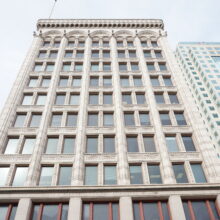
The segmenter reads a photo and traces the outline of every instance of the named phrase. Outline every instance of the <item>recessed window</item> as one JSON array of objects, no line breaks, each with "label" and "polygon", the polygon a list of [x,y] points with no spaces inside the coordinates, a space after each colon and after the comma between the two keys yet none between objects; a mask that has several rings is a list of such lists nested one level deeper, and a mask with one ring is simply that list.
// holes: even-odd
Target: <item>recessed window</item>
[{"label": "recessed window", "polygon": [[163,77],[164,82],[165,86],[173,86],[171,78],[167,77]]},{"label": "recessed window", "polygon": [[36,143],[36,138],[25,138],[22,151],[22,154],[32,154]]},{"label": "recessed window", "polygon": [[151,41],[152,48],[153,47],[158,47],[158,45],[156,41]]},{"label": "recessed window", "polygon": [[127,41],[127,46],[129,47],[133,47],[134,46],[133,41]]},{"label": "recessed window", "polygon": [[52,117],[51,122],[51,126],[54,127],[60,127],[61,126],[62,114],[53,114]]},{"label": "recessed window", "polygon": [[98,113],[89,113],[88,116],[88,124],[87,122],[88,126],[98,126]]},{"label": "recessed window", "polygon": [[145,94],[136,93],[136,98],[137,104],[146,104]]},{"label": "recessed window", "polygon": [[147,46],[147,41],[141,41],[141,46],[143,47],[147,47],[148,45]]},{"label": "recessed window", "polygon": [[41,63],[36,63],[34,67],[34,71],[37,72],[43,71],[43,64]]},{"label": "recessed window", "polygon": [[18,114],[15,121],[14,126],[15,127],[23,127],[24,126],[25,118],[26,118],[26,114]]},{"label": "recessed window", "polygon": [[163,58],[161,51],[155,51],[155,54],[156,58]]},{"label": "recessed window", "polygon": [[72,113],[68,113],[67,116],[66,126],[71,127],[75,127],[77,124],[77,114]]},{"label": "recessed window", "polygon": [[51,79],[49,78],[43,78],[42,81],[41,86],[44,87],[49,87],[49,86]]},{"label": "recessed window", "polygon": [[50,63],[46,65],[46,71],[48,72],[52,72],[54,69],[54,64],[50,64]]},{"label": "recessed window", "polygon": [[94,105],[98,105],[99,103],[99,95],[97,94],[89,94],[89,104]]},{"label": "recessed window", "polygon": [[136,55],[136,51],[134,50],[129,50],[128,53],[129,53],[129,57],[132,58],[136,58],[137,56]]},{"label": "recessed window", "polygon": [[[0,174],[1,178],[0,182],[0,186],[5,186],[6,184],[6,183],[8,176],[9,171],[9,167],[0,167]],[[2,213],[1,210],[2,212],[1,207],[0,205],[0,207],[0,214],[1,212],[0,217]]]},{"label": "recessed window", "polygon": [[165,137],[166,139],[166,143],[168,150],[168,152],[178,152],[179,151],[176,139],[176,136],[167,136]]},{"label": "recessed window", "polygon": [[190,164],[193,172],[194,178],[196,183],[206,183],[207,181],[202,167],[201,164],[192,163]]},{"label": "recessed window", "polygon": [[167,67],[165,63],[158,63],[160,70],[161,71],[167,71]]},{"label": "recessed window", "polygon": [[113,105],[112,104],[112,94],[103,94],[103,104]]},{"label": "recessed window", "polygon": [[142,83],[141,77],[135,77],[133,78],[134,84],[134,86],[143,86]]},{"label": "recessed window", "polygon": [[90,80],[90,86],[94,87],[92,86],[96,87],[99,86],[99,78],[97,77],[91,77]]},{"label": "recessed window", "polygon": [[110,58],[110,51],[103,51],[103,57],[106,58]]},{"label": "recessed window", "polygon": [[103,71],[111,71],[111,63],[103,63]]},{"label": "recessed window", "polygon": [[158,165],[148,165],[148,169],[149,179],[151,184],[162,184],[162,181],[160,171],[160,166]]},{"label": "recessed window", "polygon": [[171,121],[169,115],[169,113],[160,113],[160,118],[162,126],[163,125],[171,125]]},{"label": "recessed window", "polygon": [[36,87],[37,85],[38,79],[36,78],[32,78],[29,80],[28,87]]},{"label": "recessed window", "polygon": [[45,105],[46,101],[47,95],[40,94],[37,96],[37,100],[36,105]]},{"label": "recessed window", "polygon": [[123,50],[119,50],[118,53],[118,58],[125,58],[125,51]]},{"label": "recessed window", "polygon": [[134,71],[139,71],[139,67],[138,63],[131,63],[131,70]]},{"label": "recessed window", "polygon": [[129,166],[130,174],[130,183],[133,184],[143,184],[142,169],[140,165],[131,165]]},{"label": "recessed window", "polygon": [[123,104],[132,104],[132,101],[131,94],[122,94],[122,100]]},{"label": "recessed window", "polygon": [[149,50],[144,50],[144,57],[147,58],[152,58],[151,51]]},{"label": "recessed window", "polygon": [[159,83],[158,77],[152,77],[150,78],[152,86],[160,86],[160,81]]},{"label": "recessed window", "polygon": [[46,51],[40,51],[38,57],[39,58],[45,58],[46,56]]},{"label": "recessed window", "polygon": [[123,46],[123,41],[117,41],[117,46],[119,47],[123,47],[124,45]]},{"label": "recessed window", "polygon": [[135,126],[134,113],[124,113],[124,116],[125,126]]},{"label": "recessed window", "polygon": [[84,47],[85,46],[85,42],[83,41],[79,41],[78,43],[78,47]]},{"label": "recessed window", "polygon": [[99,41],[93,41],[92,43],[92,47],[98,47],[99,45]]},{"label": "recessed window", "polygon": [[65,54],[65,58],[72,58],[73,54],[73,51],[66,51]]},{"label": "recessed window", "polygon": [[68,78],[60,78],[59,85],[59,87],[66,87],[68,83]]},{"label": "recessed window", "polygon": [[4,154],[15,154],[17,150],[19,139],[20,138],[9,138],[7,144]]},{"label": "recessed window", "polygon": [[64,165],[60,166],[59,172],[58,185],[71,185],[71,180],[72,174],[71,176],[72,168],[71,166],[62,166]]},{"label": "recessed window", "polygon": [[82,50],[77,50],[76,53],[76,58],[83,58],[84,56],[84,51]]},{"label": "recessed window", "polygon": [[69,41],[67,46],[70,47],[74,47],[75,43],[74,41]]},{"label": "recessed window", "polygon": [[164,104],[165,102],[163,94],[155,94],[155,99],[157,104]]},{"label": "recessed window", "polygon": [[56,59],[58,54],[58,52],[56,51],[51,51],[49,55],[49,58],[52,59]]},{"label": "recessed window", "polygon": [[58,94],[56,97],[55,105],[64,105],[65,103],[65,99],[66,95],[64,94]]},{"label": "recessed window", "polygon": [[79,105],[79,102],[80,98],[79,94],[71,94],[70,97],[70,103],[68,104],[73,105]]},{"label": "recessed window", "polygon": [[143,138],[145,150],[145,152],[156,152],[155,142],[154,141],[154,137],[152,136],[144,136]]},{"label": "recessed window", "polygon": [[33,95],[24,95],[22,103],[22,105],[31,105],[32,101]]},{"label": "recessed window", "polygon": [[114,124],[113,113],[104,113],[103,116],[103,125],[106,126],[114,126]]},{"label": "recessed window", "polygon": [[58,137],[49,137],[47,140],[47,144],[45,153],[48,154],[55,154],[57,153],[58,141],[59,141]]},{"label": "recessed window", "polygon": [[73,137],[66,137],[64,138],[63,149],[63,153],[66,154],[71,154],[75,153],[75,138]]},{"label": "recessed window", "polygon": [[177,123],[177,124],[181,126],[182,125],[187,125],[185,118],[183,113],[178,112],[174,112]]},{"label": "recessed window", "polygon": [[119,71],[127,71],[127,63],[119,63]]},{"label": "recessed window", "polygon": [[27,177],[28,167],[17,167],[16,170],[14,178],[12,184],[12,186],[19,187],[24,186],[25,184],[26,179]]},{"label": "recessed window", "polygon": [[43,43],[43,47],[49,47],[50,45],[50,41],[44,41]]},{"label": "recessed window", "polygon": [[87,137],[87,140],[86,153],[97,153],[98,151],[98,137]]},{"label": "recessed window", "polygon": [[152,123],[150,123],[149,113],[139,113],[140,123],[142,126],[148,126]]},{"label": "recessed window", "polygon": [[33,127],[39,127],[40,125],[41,118],[41,114],[32,114],[31,121],[30,120],[30,125],[28,126]]},{"label": "recessed window", "polygon": [[60,41],[55,41],[53,45],[54,47],[58,48],[60,45]]},{"label": "recessed window", "polygon": [[98,171],[97,166],[85,166],[85,175],[84,184],[87,185],[97,185],[98,179],[97,181],[98,175]]},{"label": "recessed window", "polygon": [[133,136],[128,136],[127,139],[127,151],[130,152],[139,152],[138,142],[137,141],[137,137]]},{"label": "recessed window", "polygon": [[54,171],[54,167],[42,167],[41,169],[41,173],[39,182],[39,186],[51,186],[52,180],[52,176]]},{"label": "recessed window", "polygon": [[168,96],[169,94],[170,103],[173,104],[179,104],[179,102],[176,94],[173,94],[169,93]]},{"label": "recessed window", "polygon": [[155,71],[156,70],[154,64],[155,63],[147,63],[147,67],[148,71]]},{"label": "recessed window", "polygon": [[99,71],[99,63],[91,63],[91,71]]},{"label": "recessed window", "polygon": [[103,41],[103,47],[109,47],[109,41],[107,40],[105,41]]},{"label": "recessed window", "polygon": [[83,69],[83,63],[75,63],[74,70],[76,71],[80,71],[80,73]]},{"label": "recessed window", "polygon": [[129,87],[130,86],[129,79],[128,77],[121,77],[120,80],[121,86],[124,87]]},{"label": "recessed window", "polygon": [[191,136],[182,136],[182,138],[186,151],[196,151],[194,143]]},{"label": "recessed window", "polygon": [[188,180],[185,172],[184,165],[182,164],[173,164],[173,169],[177,184],[178,183],[188,183]]},{"label": "recessed window", "polygon": [[104,168],[104,184],[107,185],[113,185],[117,184],[117,179],[116,170],[116,166],[105,165]]},{"label": "recessed window", "polygon": [[91,56],[93,57],[91,58],[99,58],[99,51],[97,50],[94,51],[93,49]]},{"label": "recessed window", "polygon": [[114,153],[115,151],[115,139],[114,137],[104,136],[103,145],[104,143],[103,149],[104,153]]},{"label": "recessed window", "polygon": [[73,78],[72,85],[74,87],[80,87],[81,85],[81,78]]},{"label": "recessed window", "polygon": [[103,77],[103,86],[106,87],[112,86],[112,78],[110,77]]}]

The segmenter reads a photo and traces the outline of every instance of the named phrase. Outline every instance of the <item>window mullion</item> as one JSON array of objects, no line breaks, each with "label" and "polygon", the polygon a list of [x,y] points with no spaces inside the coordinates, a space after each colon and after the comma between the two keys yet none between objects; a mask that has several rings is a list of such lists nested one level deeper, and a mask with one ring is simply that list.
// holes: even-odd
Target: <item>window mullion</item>
[{"label": "window mullion", "polygon": [[210,216],[210,220],[215,220],[215,218],[213,214],[212,210],[209,203],[209,200],[207,200],[205,201],[208,212],[209,216]]},{"label": "window mullion", "polygon": [[108,220],[113,220],[113,217],[112,212],[113,214],[112,209],[112,203],[111,201],[108,205]]},{"label": "window mullion", "polygon": [[157,201],[158,211],[159,214],[160,220],[164,220],[162,208],[160,200],[158,203]]},{"label": "window mullion", "polygon": [[144,217],[143,204],[140,200],[139,204],[140,218],[140,220],[145,220]]},{"label": "window mullion", "polygon": [[38,213],[38,215],[37,220],[41,220],[42,218],[44,205],[41,203],[40,206]]},{"label": "window mullion", "polygon": [[59,203],[58,208],[57,220],[61,220],[62,214],[62,203]]},{"label": "window mullion", "polygon": [[190,214],[191,220],[196,220],[193,209],[191,201],[188,201],[188,205]]},{"label": "window mullion", "polygon": [[89,211],[89,220],[93,220],[93,204],[94,203],[90,202]]},{"label": "window mullion", "polygon": [[6,220],[10,220],[10,217],[13,205],[11,203],[8,207],[6,216]]}]

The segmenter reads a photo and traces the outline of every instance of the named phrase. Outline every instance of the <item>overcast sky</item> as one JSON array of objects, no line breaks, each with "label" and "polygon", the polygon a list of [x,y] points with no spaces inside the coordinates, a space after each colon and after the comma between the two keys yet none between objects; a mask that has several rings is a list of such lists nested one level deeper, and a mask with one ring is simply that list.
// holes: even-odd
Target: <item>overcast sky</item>
[{"label": "overcast sky", "polygon": [[[168,38],[173,50],[179,41],[220,41],[220,0],[74,0],[57,0],[57,4],[52,18],[154,18],[163,19],[165,24],[165,28],[168,32]],[[54,0],[0,0],[1,4],[0,9],[0,62],[1,66],[0,71],[0,112],[4,105],[17,74],[32,40],[32,34],[36,27],[37,20],[41,18],[48,18],[53,4]]]}]

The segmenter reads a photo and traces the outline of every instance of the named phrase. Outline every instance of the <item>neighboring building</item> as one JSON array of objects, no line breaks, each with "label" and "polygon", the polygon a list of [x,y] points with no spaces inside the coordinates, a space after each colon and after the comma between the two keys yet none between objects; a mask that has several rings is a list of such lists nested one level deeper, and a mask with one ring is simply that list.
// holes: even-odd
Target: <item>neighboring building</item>
[{"label": "neighboring building", "polygon": [[182,42],[178,44],[176,52],[176,57],[180,66],[185,80],[197,105],[204,123],[206,125],[208,133],[209,133],[218,157],[220,158],[220,43],[194,42]]},{"label": "neighboring building", "polygon": [[108,220],[152,220],[219,219],[220,197],[220,164],[195,104],[168,43],[162,20],[135,19],[123,20],[39,20],[33,42],[24,62],[1,115],[0,124],[0,216],[8,215],[6,219],[25,220],[29,219]]}]

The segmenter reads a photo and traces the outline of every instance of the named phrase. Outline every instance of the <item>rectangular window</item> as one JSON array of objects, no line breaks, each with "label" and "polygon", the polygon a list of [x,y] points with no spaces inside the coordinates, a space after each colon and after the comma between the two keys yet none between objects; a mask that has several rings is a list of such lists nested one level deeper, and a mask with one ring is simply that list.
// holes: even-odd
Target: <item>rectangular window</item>
[{"label": "rectangular window", "polygon": [[70,166],[60,166],[59,173],[58,185],[71,185],[71,179],[72,167]]},{"label": "rectangular window", "polygon": [[75,71],[79,71],[80,73],[83,69],[83,63],[75,63],[74,70]]},{"label": "rectangular window", "polygon": [[98,105],[99,103],[99,95],[97,94],[89,94],[89,104],[94,105]]},{"label": "rectangular window", "polygon": [[106,126],[114,126],[114,122],[113,113],[104,113],[103,116],[103,125]]},{"label": "rectangular window", "polygon": [[28,87],[36,87],[37,85],[38,79],[36,78],[32,78],[29,80]]},{"label": "rectangular window", "polygon": [[133,47],[134,45],[132,41],[127,41],[127,46],[129,47]]},{"label": "rectangular window", "polygon": [[28,167],[17,167],[16,170],[12,185],[12,186],[19,187],[24,186],[25,182],[27,177]]},{"label": "rectangular window", "polygon": [[66,95],[64,94],[57,94],[56,97],[55,105],[64,105],[65,103],[65,99]]},{"label": "rectangular window", "polygon": [[70,96],[70,100],[69,104],[72,105],[79,105],[80,98],[79,94],[71,94]]},{"label": "rectangular window", "polygon": [[134,113],[124,113],[124,116],[125,126],[135,126]]},{"label": "rectangular window", "polygon": [[158,113],[160,114],[161,124],[164,125],[172,125],[171,122],[169,115],[169,113]]},{"label": "rectangular window", "polygon": [[127,71],[127,63],[119,63],[119,71]]},{"label": "rectangular window", "polygon": [[103,104],[113,105],[111,104],[113,104],[112,101],[112,94],[103,94]]},{"label": "rectangular window", "polygon": [[52,72],[54,69],[54,64],[50,64],[50,63],[46,65],[46,71],[48,72]]},{"label": "rectangular window", "polygon": [[111,71],[111,63],[103,63],[103,71]]},{"label": "rectangular window", "polygon": [[158,165],[148,165],[148,172],[151,185],[152,184],[162,184],[162,182],[160,170],[160,166]]},{"label": "rectangular window", "polygon": [[161,71],[167,71],[167,68],[165,63],[158,63],[160,70]]},{"label": "rectangular window", "polygon": [[71,127],[76,127],[77,123],[77,114],[69,113],[68,112],[67,117],[66,126]]},{"label": "rectangular window", "polygon": [[99,41],[93,41],[92,43],[92,47],[99,47]]},{"label": "rectangular window", "polygon": [[78,47],[84,47],[85,46],[85,42],[83,41],[79,41],[78,43]]},{"label": "rectangular window", "polygon": [[88,120],[87,125],[90,126],[98,126],[98,113],[89,113],[88,116]]},{"label": "rectangular window", "polygon": [[182,138],[186,151],[196,151],[195,146],[194,144],[191,136],[182,136]]},{"label": "rectangular window", "polygon": [[117,184],[117,177],[116,170],[116,166],[113,166],[108,165],[104,166],[104,184],[107,185],[113,185]]},{"label": "rectangular window", "polygon": [[144,47],[148,47],[147,41],[141,41],[141,46]]},{"label": "rectangular window", "polygon": [[49,47],[50,45],[50,41],[44,41],[43,43],[43,47]]},{"label": "rectangular window", "polygon": [[95,50],[93,50],[91,56],[93,58],[99,58],[99,51]]},{"label": "rectangular window", "polygon": [[166,145],[167,145],[168,152],[178,152],[179,150],[176,139],[176,136],[167,136],[165,137],[166,141]]},{"label": "rectangular window", "polygon": [[24,127],[25,117],[26,119],[26,114],[18,114],[15,121],[14,126],[15,127]]},{"label": "rectangular window", "polygon": [[115,139],[114,137],[104,136],[103,144],[104,144],[103,148],[103,152],[106,153],[114,153],[115,151]]},{"label": "rectangular window", "polygon": [[179,104],[179,102],[176,94],[167,94],[169,95],[170,103],[173,104]]},{"label": "rectangular window", "polygon": [[156,41],[152,41],[151,43],[152,47],[158,47],[158,45]]},{"label": "rectangular window", "polygon": [[103,77],[103,86],[106,87],[112,86],[112,78],[110,77]]},{"label": "rectangular window", "polygon": [[137,141],[137,137],[128,136],[127,139],[127,151],[130,152],[139,152],[138,142]]},{"label": "rectangular window", "polygon": [[31,105],[32,101],[33,95],[24,95],[22,103],[22,105]]},{"label": "rectangular window", "polygon": [[80,87],[81,85],[81,78],[73,78],[72,85],[74,87]]},{"label": "rectangular window", "polygon": [[67,47],[74,47],[75,43],[74,41],[69,41]]},{"label": "rectangular window", "polygon": [[[9,167],[0,167],[0,174],[1,178],[0,183],[0,187],[7,185],[6,184],[6,183],[8,176],[9,171]],[[0,217],[1,215],[1,211],[0,212]],[[0,209],[1,210],[1,207]]]},{"label": "rectangular window", "polygon": [[39,114],[32,114],[31,121],[30,120],[30,125],[28,126],[33,127],[39,127],[40,125],[41,119],[41,115]]},{"label": "rectangular window", "polygon": [[60,42],[59,41],[55,41],[53,45],[54,47],[58,48],[60,46]]},{"label": "rectangular window", "polygon": [[149,115],[149,113],[139,113],[140,123],[142,126],[147,126],[151,125]]},{"label": "rectangular window", "polygon": [[37,72],[43,71],[43,64],[41,63],[36,63],[34,67],[34,71]]},{"label": "rectangular window", "polygon": [[39,58],[46,58],[46,53],[47,55],[46,51],[40,51],[38,57]]},{"label": "rectangular window", "polygon": [[98,167],[96,166],[85,166],[85,179],[84,181],[85,185],[97,185],[98,181]]},{"label": "rectangular window", "polygon": [[156,70],[154,64],[155,63],[147,63],[147,67],[148,71],[155,71]]},{"label": "rectangular window", "polygon": [[103,47],[109,47],[109,41],[103,41]]},{"label": "rectangular window", "polygon": [[91,77],[90,80],[90,86],[94,87],[92,86],[96,87],[99,86],[99,78],[97,77]]},{"label": "rectangular window", "polygon": [[128,77],[121,77],[120,80],[121,86],[124,87],[129,87],[130,86],[129,79]]},{"label": "rectangular window", "polygon": [[66,51],[65,54],[65,58],[72,58],[73,54],[73,51]]},{"label": "rectangular window", "polygon": [[66,154],[71,154],[75,153],[75,138],[73,137],[66,137],[64,138],[63,149],[63,153]]},{"label": "rectangular window", "polygon": [[139,67],[138,63],[131,63],[131,70],[134,71],[139,71]]},{"label": "rectangular window", "polygon": [[156,58],[163,58],[161,51],[155,51],[155,54]]},{"label": "rectangular window", "polygon": [[178,112],[174,112],[177,123],[177,124],[181,126],[182,125],[187,125],[185,118],[183,113]]},{"label": "rectangular window", "polygon": [[124,45],[123,46],[123,41],[117,41],[117,47],[123,47]]},{"label": "rectangular window", "polygon": [[39,182],[39,186],[51,186],[53,173],[54,171],[54,167],[42,167],[41,169],[41,173]]},{"label": "rectangular window", "polygon": [[33,152],[34,147],[36,142],[36,138],[25,138],[22,151],[22,154],[32,154]]},{"label": "rectangular window", "polygon": [[191,164],[191,168],[193,172],[194,178],[196,183],[206,183],[207,181],[202,167],[201,164],[197,164],[191,163],[190,166]]},{"label": "rectangular window", "polygon": [[151,51],[149,50],[144,50],[144,57],[147,58],[152,58]]},{"label": "rectangular window", "polygon": [[154,141],[154,137],[150,136],[144,136],[143,138],[145,150],[145,152],[156,152],[155,142]]},{"label": "rectangular window", "polygon": [[76,53],[76,58],[83,58],[84,56],[84,51],[82,50],[77,50]]},{"label": "rectangular window", "polygon": [[134,84],[134,86],[143,86],[142,83],[141,77],[135,77],[133,78]]},{"label": "rectangular window", "polygon": [[57,57],[58,52],[56,51],[51,51],[49,55],[49,58],[52,59],[56,59]]},{"label": "rectangular window", "polygon": [[160,86],[160,81],[159,83],[158,77],[152,77],[150,78],[152,86]]},{"label": "rectangular window", "polygon": [[47,140],[47,144],[45,153],[48,154],[56,154],[57,152],[58,143],[59,139],[58,137],[49,137]]},{"label": "rectangular window", "polygon": [[103,51],[103,57],[106,58],[110,58],[110,51]]},{"label": "rectangular window", "polygon": [[7,144],[4,154],[15,154],[17,150],[19,139],[20,138],[9,138]]},{"label": "rectangular window", "polygon": [[178,183],[188,183],[188,181],[185,171],[184,165],[182,164],[173,164],[173,168],[177,184]]},{"label": "rectangular window", "polygon": [[118,58],[125,58],[125,51],[123,50],[119,50],[118,53]]},{"label": "rectangular window", "polygon": [[86,153],[97,153],[98,151],[98,137],[87,137],[87,140]]},{"label": "rectangular window", "polygon": [[37,97],[37,100],[36,105],[45,105],[46,101],[47,95],[45,95],[41,94],[40,96],[40,93]]},{"label": "rectangular window", "polygon": [[130,174],[130,183],[133,184],[143,184],[142,171],[142,169],[140,165],[131,165],[129,166]]},{"label": "rectangular window", "polygon": [[123,104],[132,104],[132,101],[131,94],[122,94],[122,100]]},{"label": "rectangular window", "polygon": [[60,127],[61,126],[62,114],[53,114],[52,116],[51,123],[51,127]]},{"label": "rectangular window", "polygon": [[155,94],[155,99],[157,104],[164,104],[165,102],[163,94]]},{"label": "rectangular window", "polygon": [[49,87],[51,79],[49,78],[43,78],[42,80],[41,87]]},{"label": "rectangular window", "polygon": [[16,213],[17,209],[17,204],[1,204],[0,207],[0,219],[3,220],[14,220],[15,218]]},{"label": "rectangular window", "polygon": [[68,82],[68,78],[60,78],[59,83],[59,87],[67,87]]},{"label": "rectangular window", "polygon": [[164,82],[165,86],[173,86],[173,85],[172,81],[170,77],[163,77]]},{"label": "rectangular window", "polygon": [[91,63],[91,71],[99,71],[99,63]]},{"label": "rectangular window", "polygon": [[136,93],[136,98],[137,104],[146,104],[145,94]]}]

